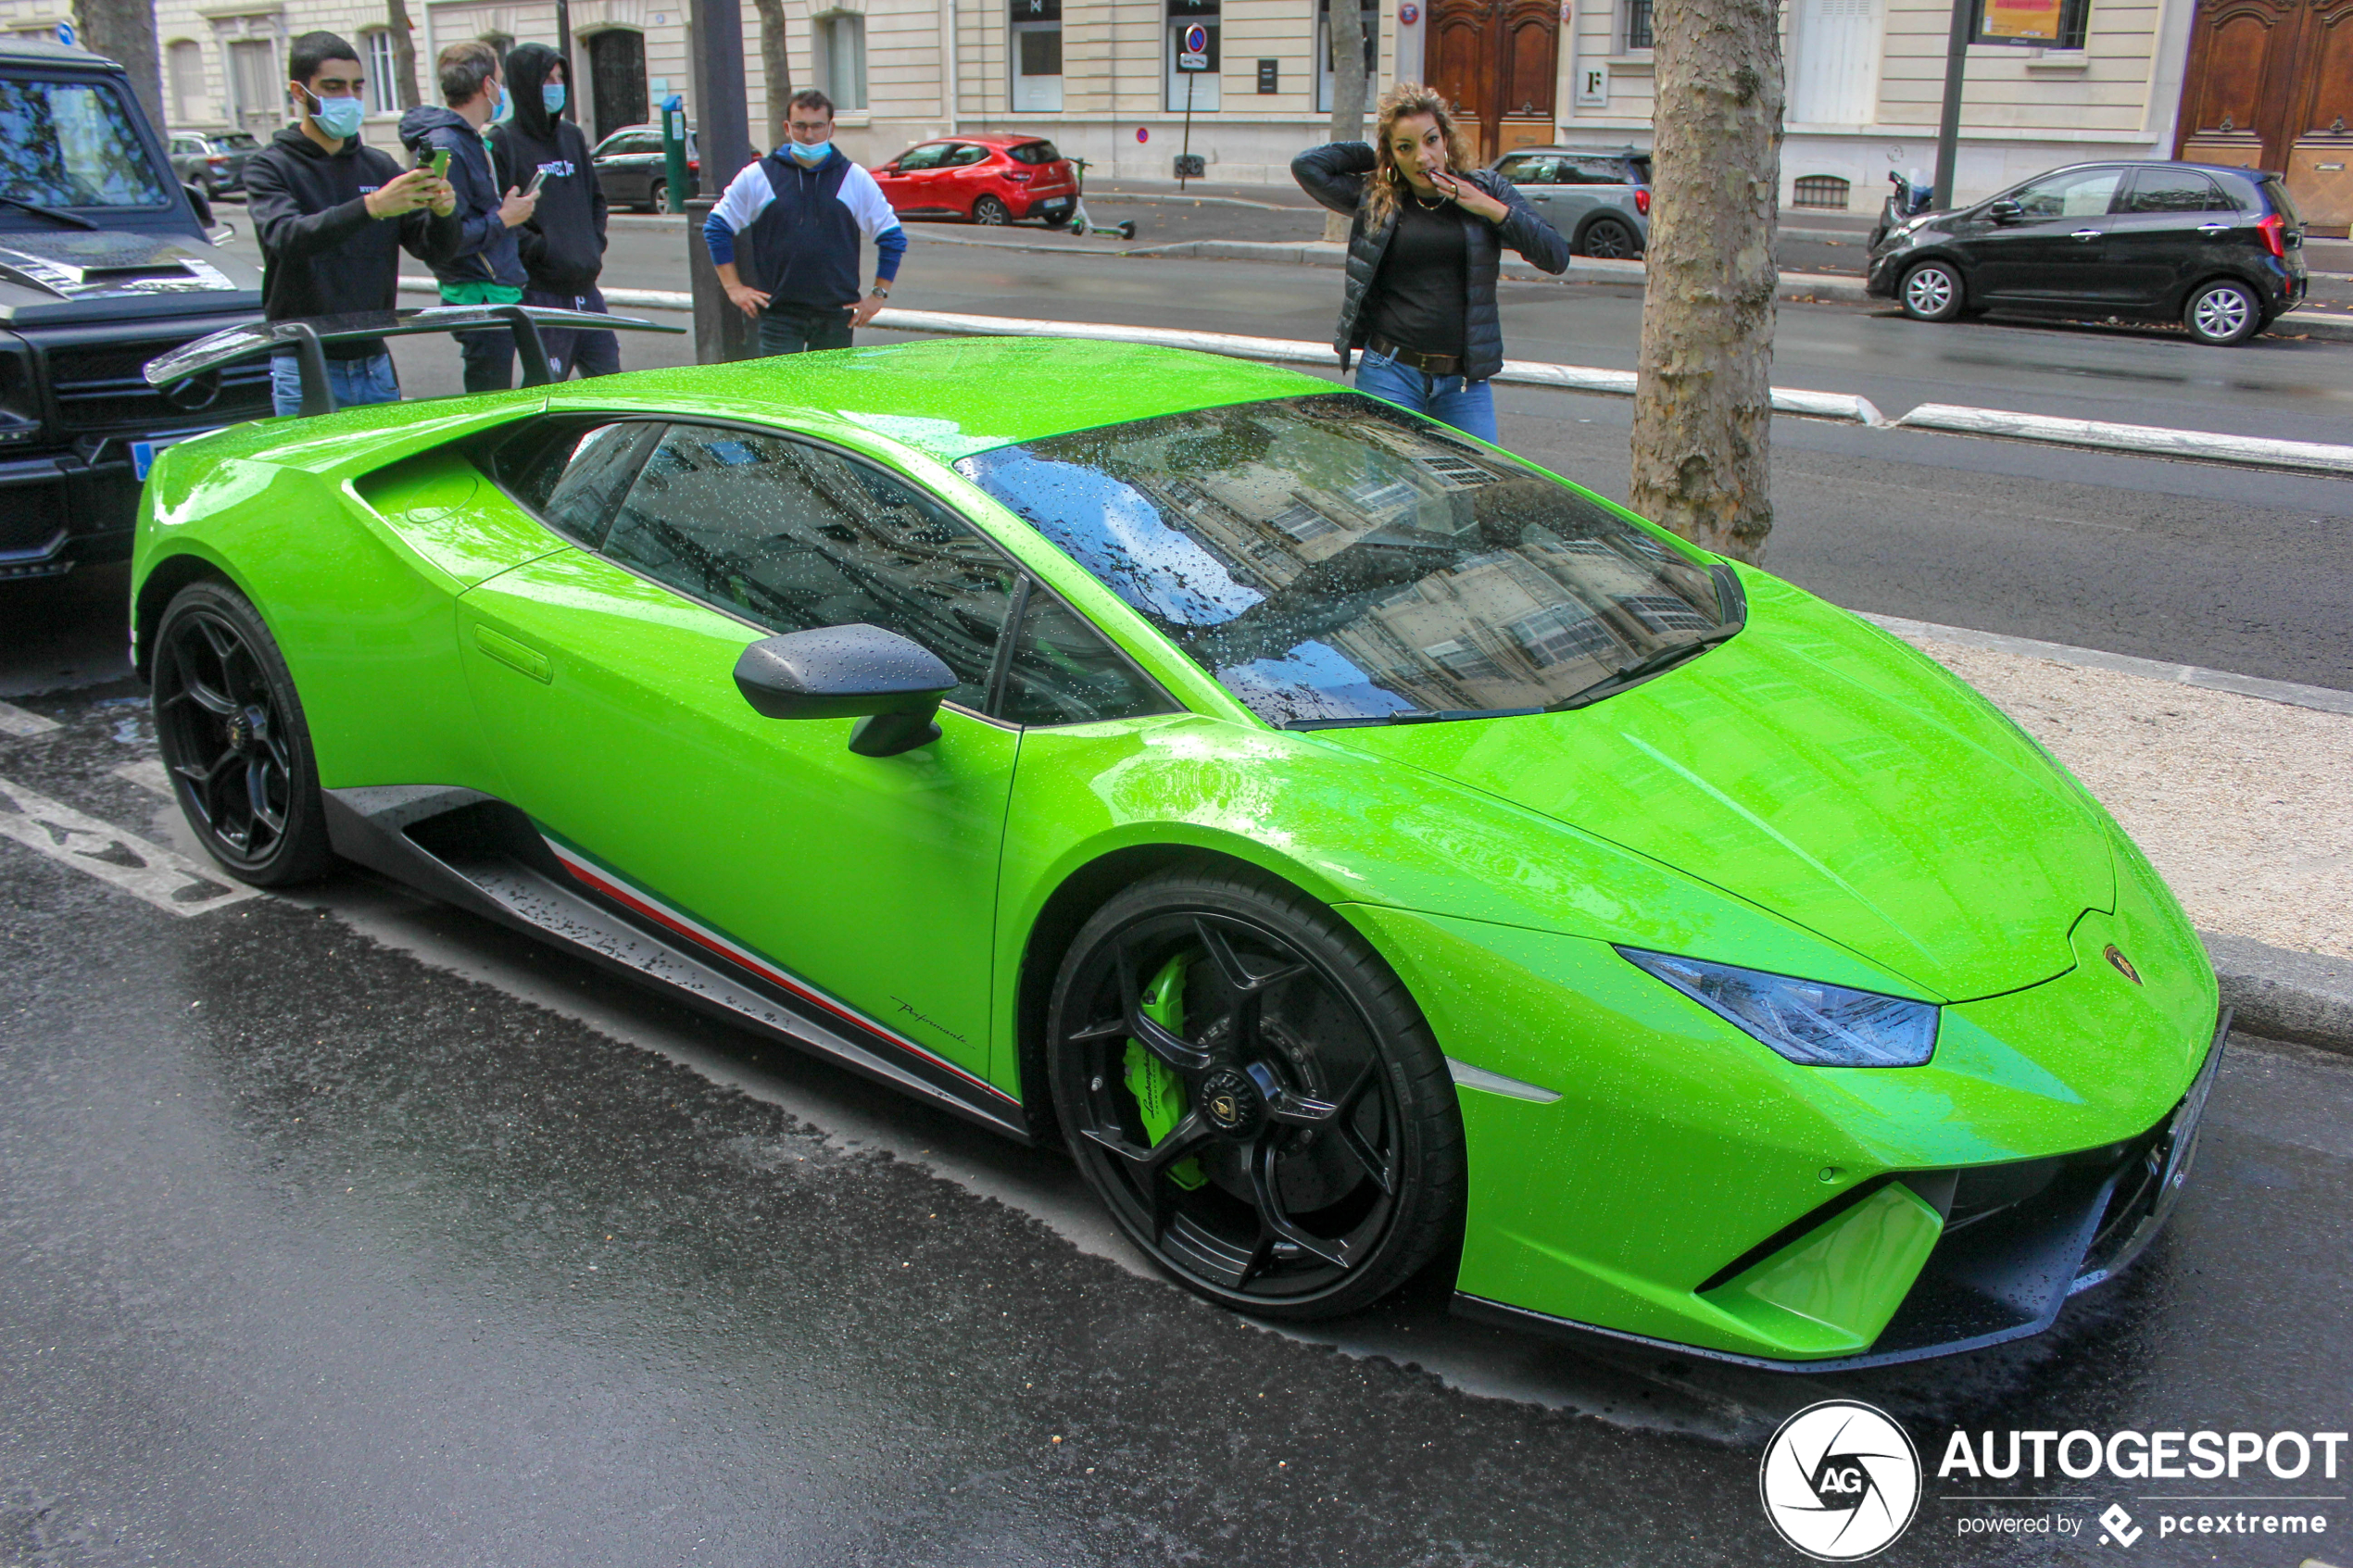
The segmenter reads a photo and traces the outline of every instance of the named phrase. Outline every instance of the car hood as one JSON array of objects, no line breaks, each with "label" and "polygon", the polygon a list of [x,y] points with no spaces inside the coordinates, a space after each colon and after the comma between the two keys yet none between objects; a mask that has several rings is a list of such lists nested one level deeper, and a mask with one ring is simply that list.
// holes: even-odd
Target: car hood
[{"label": "car hood", "polygon": [[[1547,815],[1678,869],[1832,940],[1946,1002],[1991,996],[2038,984],[2073,967],[2069,934],[2085,909],[2113,909],[2113,869],[2101,810],[2040,748],[1940,666],[1863,621],[1758,573],[1743,573],[1752,603],[1748,627],[1731,641],[1639,686],[1584,709],[1553,715],[1325,732],[1349,747],[1421,767]],[[1692,955],[1739,963],[1737,952]]]},{"label": "car hood", "polygon": [[261,281],[256,269],[194,236],[177,232],[102,229],[95,231],[15,231],[0,232],[0,316],[11,319],[32,312],[47,320],[78,313],[59,310],[59,307],[94,302],[186,295],[208,310],[236,304],[232,295],[258,293]]}]

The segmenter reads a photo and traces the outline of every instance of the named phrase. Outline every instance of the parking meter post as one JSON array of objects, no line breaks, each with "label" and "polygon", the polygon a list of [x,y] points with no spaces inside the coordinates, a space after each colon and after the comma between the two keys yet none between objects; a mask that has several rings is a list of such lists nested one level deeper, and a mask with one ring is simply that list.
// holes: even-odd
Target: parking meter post
[{"label": "parking meter post", "polygon": [[[714,198],[699,196],[685,204],[688,220],[685,235],[694,306],[696,358],[698,364],[726,363],[749,358],[756,356],[756,325],[731,303],[719,281],[703,237],[702,224],[717,203]],[[747,248],[738,248],[739,264],[750,255]]]},{"label": "parking meter post", "polygon": [[671,214],[685,212],[689,189],[686,151],[686,116],[681,94],[672,93],[662,102],[661,137],[664,162],[666,208]]},{"label": "parking meter post", "polygon": [[1935,184],[1931,207],[1941,211],[1953,206],[1958,134],[1964,90],[1968,46],[1974,28],[1977,0],[1953,0],[1941,119],[1937,147]]}]

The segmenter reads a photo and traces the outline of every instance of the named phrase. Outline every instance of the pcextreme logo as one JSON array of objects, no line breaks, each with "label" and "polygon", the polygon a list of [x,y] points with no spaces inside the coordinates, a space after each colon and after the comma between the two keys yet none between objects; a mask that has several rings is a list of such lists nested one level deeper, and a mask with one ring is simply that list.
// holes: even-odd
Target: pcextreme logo
[{"label": "pcextreme logo", "polygon": [[1869,1558],[1894,1542],[1911,1524],[1920,1500],[1922,1468],[1917,1450],[1902,1427],[1878,1408],[1854,1401],[1827,1399],[1801,1410],[1781,1424],[1767,1446],[1760,1466],[1759,1487],[1765,1512],[1779,1534],[1795,1549],[1818,1561],[1842,1562]]}]

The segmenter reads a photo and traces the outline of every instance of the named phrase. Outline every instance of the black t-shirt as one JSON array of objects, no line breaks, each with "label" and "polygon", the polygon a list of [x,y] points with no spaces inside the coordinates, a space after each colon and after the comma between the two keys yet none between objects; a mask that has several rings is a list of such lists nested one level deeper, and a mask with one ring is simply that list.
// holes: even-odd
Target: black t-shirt
[{"label": "black t-shirt", "polygon": [[1368,315],[1370,332],[1399,345],[1423,353],[1460,357],[1465,353],[1467,302],[1466,245],[1461,212],[1450,201],[1430,211],[1409,190],[1402,191],[1402,209],[1376,280]]}]

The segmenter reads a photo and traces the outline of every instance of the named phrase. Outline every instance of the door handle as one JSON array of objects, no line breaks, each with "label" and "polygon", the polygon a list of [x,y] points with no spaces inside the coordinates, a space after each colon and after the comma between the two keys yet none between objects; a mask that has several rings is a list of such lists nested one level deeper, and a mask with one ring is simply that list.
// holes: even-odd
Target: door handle
[{"label": "door handle", "polygon": [[2084,229],[2073,232],[2070,237],[2079,242],[2088,241],[2101,237],[2102,231],[2095,229]]},{"label": "door handle", "polygon": [[478,622],[475,629],[475,644],[482,652],[544,684],[551,684],[552,670],[545,654],[518,640],[502,634]]},{"label": "door handle", "polygon": [[2221,237],[2230,232],[2230,225],[2219,222],[2210,222],[2199,225],[2196,232],[2209,239]]}]

